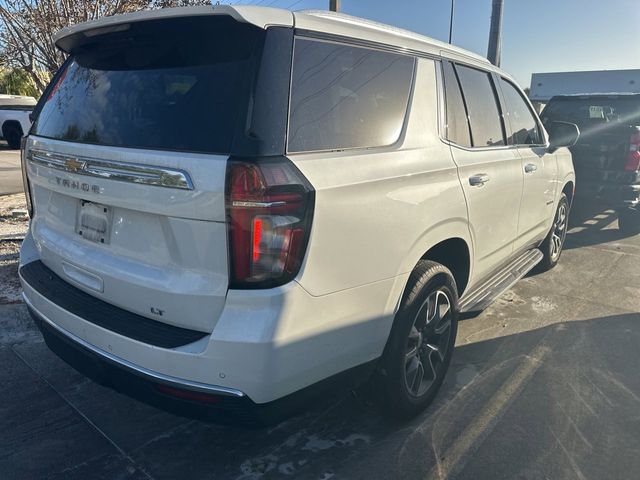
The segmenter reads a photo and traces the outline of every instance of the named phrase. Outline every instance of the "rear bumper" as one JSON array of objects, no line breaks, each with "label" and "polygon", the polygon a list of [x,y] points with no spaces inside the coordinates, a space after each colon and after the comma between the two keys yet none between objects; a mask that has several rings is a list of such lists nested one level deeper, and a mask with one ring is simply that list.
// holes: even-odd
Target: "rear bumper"
[{"label": "rear bumper", "polygon": [[591,182],[583,181],[578,183],[578,188],[576,191],[577,196],[587,199],[597,199],[618,210],[625,209],[638,209],[640,204],[640,183],[636,184],[623,184]]},{"label": "rear bumper", "polygon": [[[239,390],[187,381],[142,368],[91,345],[36,312],[25,296],[29,312],[40,330],[47,345],[55,354],[79,372],[99,383],[112,388],[144,402],[181,415],[222,422],[259,423],[261,413],[256,404]],[[183,398],[166,394],[167,387],[174,392],[184,392]],[[195,393],[198,401],[182,399],[192,393]]]},{"label": "rear bumper", "polygon": [[[376,360],[382,353],[392,321],[396,302],[389,301],[394,287],[405,284],[407,279],[400,277],[320,297],[312,297],[296,281],[274,289],[245,291],[229,290],[225,305],[213,331],[193,342],[173,347],[154,345],[140,336],[138,330],[125,330],[121,323],[107,322],[109,315],[119,315],[111,310],[102,316],[104,302],[93,296],[78,296],[82,311],[70,304],[65,289],[48,292],[20,274],[25,301],[57,354],[61,349],[60,344],[74,346],[74,350],[89,352],[90,365],[105,364],[98,372],[112,372],[116,369],[129,380],[122,383],[129,388],[135,378],[146,392],[158,393],[157,384],[225,397],[218,404],[239,403],[267,408],[272,403],[286,398],[345,371]],[[23,243],[21,253],[21,272],[29,264],[40,260],[33,237],[29,233]],[[65,355],[61,356],[79,370],[83,370],[84,355]],[[53,342],[52,338],[63,338],[63,342]],[[126,317],[133,322],[141,319]],[[202,315],[213,314],[203,310]]]},{"label": "rear bumper", "polygon": [[278,422],[300,411],[319,399],[325,392],[333,390],[343,391],[355,387],[372,374],[376,365],[375,360],[346,370],[277,400],[258,405],[241,391],[224,387],[187,381],[142,368],[97,348],[58,326],[36,312],[24,295],[29,311],[50,350],[80,373],[103,385],[114,389],[135,399],[170,412],[186,417],[226,424],[239,424],[247,426],[264,426]]}]

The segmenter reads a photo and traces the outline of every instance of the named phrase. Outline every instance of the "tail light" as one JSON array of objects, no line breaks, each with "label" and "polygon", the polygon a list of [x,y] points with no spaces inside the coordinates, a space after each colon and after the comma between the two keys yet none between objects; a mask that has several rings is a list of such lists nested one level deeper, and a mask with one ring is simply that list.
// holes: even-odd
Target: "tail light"
[{"label": "tail light", "polygon": [[629,151],[627,158],[627,162],[625,166],[625,171],[640,171],[640,131],[632,135],[630,140],[630,144]]},{"label": "tail light", "polygon": [[227,186],[226,205],[229,224],[229,248],[231,273],[230,284],[231,288],[268,288],[284,284],[296,276],[303,261],[310,232],[314,198],[314,189],[295,166],[286,158],[263,159],[258,162],[230,160],[227,170]]},{"label": "tail light", "polygon": [[27,164],[26,166],[27,158],[26,143],[27,137],[23,137],[21,141],[20,155],[23,186],[24,191],[26,199],[27,209],[29,217],[33,219],[33,205],[29,182],[27,174]]}]

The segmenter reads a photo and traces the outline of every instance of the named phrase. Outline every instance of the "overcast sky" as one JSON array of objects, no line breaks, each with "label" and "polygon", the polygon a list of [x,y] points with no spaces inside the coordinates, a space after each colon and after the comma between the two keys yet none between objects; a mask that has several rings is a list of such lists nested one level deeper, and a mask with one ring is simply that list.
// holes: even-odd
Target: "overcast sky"
[{"label": "overcast sky", "polygon": [[[531,73],[537,72],[640,68],[640,0],[505,0],[502,45],[502,67],[517,78],[523,87],[529,86]],[[342,12],[371,19],[418,32],[444,41],[448,39],[450,0],[342,0]],[[453,43],[486,56],[492,0],[455,0]],[[330,0],[233,0],[229,3],[258,4],[292,9],[327,8]]]}]

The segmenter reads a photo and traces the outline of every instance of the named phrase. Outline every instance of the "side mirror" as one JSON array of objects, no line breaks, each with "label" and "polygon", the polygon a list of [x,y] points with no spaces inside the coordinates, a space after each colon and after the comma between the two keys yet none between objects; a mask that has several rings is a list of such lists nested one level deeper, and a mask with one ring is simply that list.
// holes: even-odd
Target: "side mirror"
[{"label": "side mirror", "polygon": [[546,126],[549,136],[550,145],[549,146],[549,152],[551,153],[562,147],[570,147],[575,145],[579,138],[580,134],[578,126],[572,123],[561,121],[551,121]]}]

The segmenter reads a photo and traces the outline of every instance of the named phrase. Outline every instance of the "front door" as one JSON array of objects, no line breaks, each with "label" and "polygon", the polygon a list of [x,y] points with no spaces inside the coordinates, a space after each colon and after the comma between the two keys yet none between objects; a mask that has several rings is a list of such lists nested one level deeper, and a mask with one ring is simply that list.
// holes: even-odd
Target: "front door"
[{"label": "front door", "polygon": [[524,180],[518,230],[518,236],[515,247],[519,249],[534,245],[544,238],[548,232],[554,212],[553,212],[556,189],[556,181],[558,168],[555,154],[549,154],[544,146],[519,146],[518,150],[521,157],[521,163],[524,174]]},{"label": "front door", "polygon": [[558,170],[555,155],[547,152],[542,133],[537,117],[533,112],[530,105],[516,86],[508,80],[501,78],[497,78],[502,93],[503,109],[510,132],[507,143],[516,147],[521,159],[521,166],[524,179],[517,237],[515,245],[516,251],[534,245],[545,237],[550,227],[557,187],[556,182]]}]

